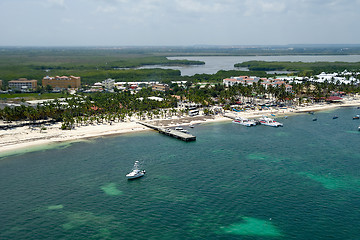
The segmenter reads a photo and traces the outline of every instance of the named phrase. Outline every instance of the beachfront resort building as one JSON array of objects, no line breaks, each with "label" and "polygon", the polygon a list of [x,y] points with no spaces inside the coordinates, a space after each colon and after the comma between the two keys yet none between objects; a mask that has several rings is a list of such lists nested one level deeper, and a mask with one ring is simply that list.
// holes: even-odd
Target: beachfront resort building
[{"label": "beachfront resort building", "polygon": [[254,83],[258,83],[262,84],[265,88],[266,90],[270,85],[273,87],[279,87],[283,85],[284,85],[287,92],[291,92],[292,90],[292,86],[286,83],[286,82],[279,79],[263,78],[256,77],[250,76],[252,77],[246,76],[241,76],[237,77],[234,77],[223,79],[223,83],[225,87],[228,87],[233,86],[237,84],[248,85],[253,85]]},{"label": "beachfront resort building", "polygon": [[47,76],[42,79],[42,84],[44,87],[48,85],[55,89],[62,89],[73,88],[75,89],[80,88],[81,84],[81,79],[80,77],[70,76],[59,76],[53,77]]},{"label": "beachfront resort building", "polygon": [[26,78],[20,78],[17,80],[12,80],[8,82],[8,84],[9,88],[13,90],[24,91],[35,90],[37,87],[37,80],[29,80]]}]

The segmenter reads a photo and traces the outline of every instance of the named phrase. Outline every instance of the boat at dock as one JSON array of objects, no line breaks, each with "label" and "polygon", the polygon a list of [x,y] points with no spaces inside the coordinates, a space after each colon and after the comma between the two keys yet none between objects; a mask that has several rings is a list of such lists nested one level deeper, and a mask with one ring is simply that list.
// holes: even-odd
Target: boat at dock
[{"label": "boat at dock", "polygon": [[145,175],[145,170],[140,170],[139,161],[135,161],[134,165],[130,173],[129,172],[126,176],[128,180],[139,178]]},{"label": "boat at dock", "polygon": [[260,124],[273,127],[282,127],[283,125],[283,124],[278,122],[271,118],[265,116],[259,119]]},{"label": "boat at dock", "polygon": [[251,126],[255,126],[256,125],[255,121],[250,120],[246,118],[236,117],[233,121],[233,123],[235,123],[249,127]]}]

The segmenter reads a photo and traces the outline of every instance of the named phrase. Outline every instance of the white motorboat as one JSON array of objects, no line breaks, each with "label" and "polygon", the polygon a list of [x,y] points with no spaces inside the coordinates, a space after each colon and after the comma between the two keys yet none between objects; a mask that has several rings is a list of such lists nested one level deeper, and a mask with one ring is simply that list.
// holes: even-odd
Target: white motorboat
[{"label": "white motorboat", "polygon": [[182,127],[175,127],[175,130],[180,131],[184,130],[183,129]]},{"label": "white motorboat", "polygon": [[251,126],[255,126],[256,125],[255,121],[244,118],[238,117],[236,117],[233,121],[233,123],[235,123],[249,127]]},{"label": "white motorboat", "polygon": [[134,179],[139,178],[145,175],[145,170],[140,170],[139,165],[140,164],[139,161],[135,161],[134,165],[131,172],[126,175],[127,179]]},{"label": "white motorboat", "polygon": [[283,124],[278,122],[271,118],[264,116],[264,117],[259,119],[260,124],[268,126],[277,127],[282,127],[283,125]]}]

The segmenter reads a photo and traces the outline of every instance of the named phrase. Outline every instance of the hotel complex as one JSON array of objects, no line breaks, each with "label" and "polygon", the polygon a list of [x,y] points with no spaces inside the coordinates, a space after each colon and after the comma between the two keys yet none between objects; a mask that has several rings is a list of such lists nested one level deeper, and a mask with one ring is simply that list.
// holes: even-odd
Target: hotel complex
[{"label": "hotel complex", "polygon": [[46,87],[44,86],[50,85],[52,88],[57,89],[77,88],[80,88],[81,84],[81,77],[69,76],[70,77],[64,76],[59,77],[61,76],[51,77],[47,76],[42,79],[42,86]]},{"label": "hotel complex", "polygon": [[37,87],[37,80],[29,80],[26,78],[21,78],[17,80],[12,80],[8,82],[8,86],[13,90],[21,90],[25,91],[30,90],[35,90]]},{"label": "hotel complex", "polygon": [[236,84],[248,85],[252,85],[256,83],[259,83],[264,86],[266,90],[270,85],[274,87],[279,87],[284,84],[286,92],[291,92],[292,90],[292,86],[286,83],[286,82],[279,79],[263,78],[256,77],[242,76],[237,76],[239,77],[234,77],[223,79],[223,83],[225,87],[233,86]]}]

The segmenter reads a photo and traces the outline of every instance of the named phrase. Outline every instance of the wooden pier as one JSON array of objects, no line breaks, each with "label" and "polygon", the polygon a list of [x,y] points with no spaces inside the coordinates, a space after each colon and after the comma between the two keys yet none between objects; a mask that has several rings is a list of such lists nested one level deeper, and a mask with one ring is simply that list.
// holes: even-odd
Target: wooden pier
[{"label": "wooden pier", "polygon": [[235,120],[235,116],[232,116],[225,114],[222,116],[225,117],[229,118],[233,120]]},{"label": "wooden pier", "polygon": [[141,122],[137,122],[137,123],[145,126],[155,130],[159,132],[160,133],[176,138],[187,142],[190,141],[194,141],[196,140],[196,136],[176,130],[168,128],[159,127],[148,123]]}]

